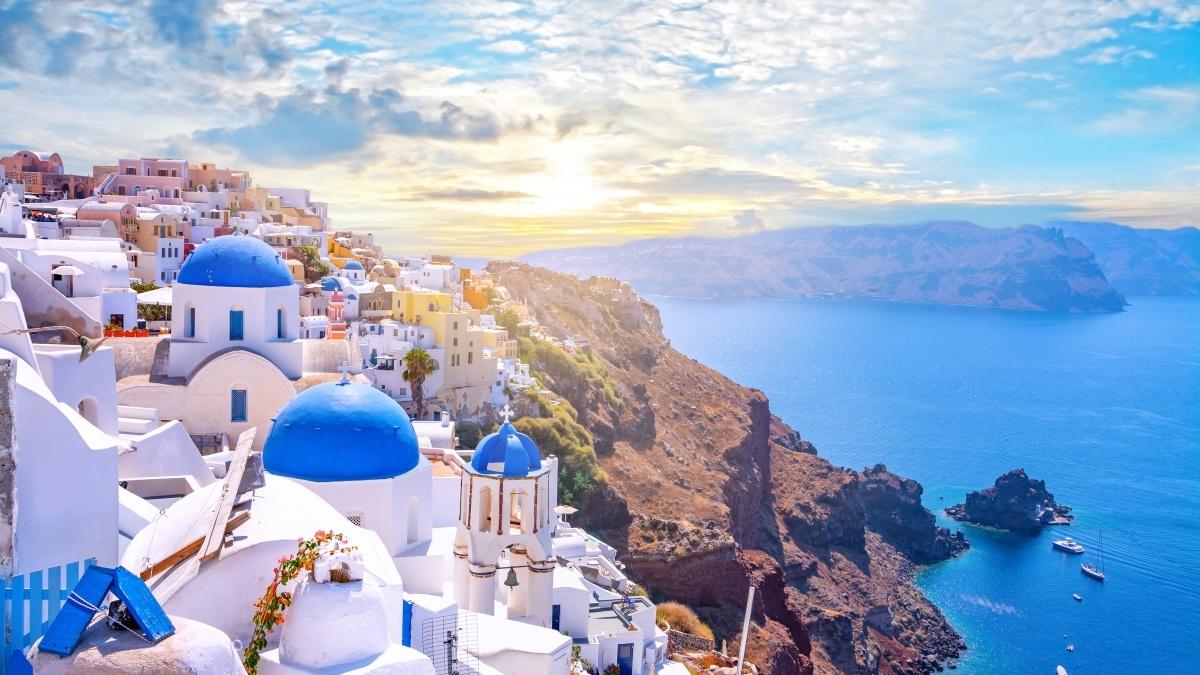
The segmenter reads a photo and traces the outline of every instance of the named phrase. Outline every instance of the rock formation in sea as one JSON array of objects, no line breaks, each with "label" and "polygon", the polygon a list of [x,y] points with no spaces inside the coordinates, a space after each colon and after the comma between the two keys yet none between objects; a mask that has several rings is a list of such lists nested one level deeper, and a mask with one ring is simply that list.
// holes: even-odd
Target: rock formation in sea
[{"label": "rock formation in sea", "polygon": [[1069,506],[1057,504],[1052,494],[1046,489],[1044,481],[1030,478],[1023,469],[1017,468],[997,478],[994,486],[969,493],[964,503],[955,505],[945,509],[948,515],[960,521],[1017,532],[1036,533],[1047,525],[1070,524],[1073,518]]},{"label": "rock formation in sea", "polygon": [[928,673],[959,654],[965,644],[938,609],[912,583],[917,564],[941,561],[963,549],[966,540],[935,525],[933,515],[920,504],[921,487],[878,466],[860,473],[831,465],[812,445],[772,413],[764,393],[740,385],[672,348],[662,332],[657,308],[611,281],[585,280],[523,264],[493,263],[488,268],[515,298],[525,300],[545,331],[581,348],[573,358],[587,369],[573,372],[560,354],[531,359],[543,385],[563,399],[561,403],[542,403],[543,411],[568,404],[589,437],[605,479],[596,479],[583,496],[576,521],[619,549],[631,577],[657,598],[687,603],[713,628],[718,641],[736,645],[748,584],[758,587],[747,658],[769,673]]}]

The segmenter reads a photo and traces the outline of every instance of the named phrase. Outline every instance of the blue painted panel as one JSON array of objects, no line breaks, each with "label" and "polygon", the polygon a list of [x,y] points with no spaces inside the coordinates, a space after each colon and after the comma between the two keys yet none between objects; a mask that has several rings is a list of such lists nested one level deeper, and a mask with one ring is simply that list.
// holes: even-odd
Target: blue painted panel
[{"label": "blue painted panel", "polygon": [[412,627],[413,603],[408,600],[403,600],[402,625],[402,645],[406,647],[412,647],[412,642],[411,636],[412,632]]},{"label": "blue painted panel", "polygon": [[10,620],[11,624],[10,631],[11,638],[9,642],[11,646],[21,647],[25,633],[25,610],[24,603],[25,581],[24,576],[18,575],[11,578],[12,584],[8,595],[12,607]]},{"label": "blue painted panel", "polygon": [[33,675],[33,668],[20,649],[13,648],[5,664],[5,671],[6,675]]},{"label": "blue painted panel", "polygon": [[248,399],[247,390],[236,389],[231,391],[231,422],[246,422],[248,418]]},{"label": "blue painted panel", "polygon": [[229,339],[232,341],[239,341],[244,339],[244,312],[241,310],[231,310],[229,314]]},{"label": "blue painted panel", "polygon": [[43,574],[42,570],[29,574],[29,612],[28,629],[29,633],[22,641],[21,647],[29,646],[34,636],[40,635],[43,629],[44,603]]},{"label": "blue painted panel", "polygon": [[117,567],[115,571],[115,584],[112,591],[122,602],[141,628],[147,639],[156,642],[174,633],[175,628],[167,615],[144,581],[123,567]]},{"label": "blue painted panel", "polygon": [[65,656],[73,652],[94,615],[96,608],[100,607],[109,591],[115,582],[112,570],[98,566],[92,566],[87,569],[45,634],[40,645],[39,650]]},{"label": "blue painted panel", "polygon": [[61,568],[56,566],[51,568],[47,571],[48,582],[47,587],[47,610],[45,619],[42,626],[42,633],[46,630],[49,624],[57,615],[65,598],[61,583]]}]

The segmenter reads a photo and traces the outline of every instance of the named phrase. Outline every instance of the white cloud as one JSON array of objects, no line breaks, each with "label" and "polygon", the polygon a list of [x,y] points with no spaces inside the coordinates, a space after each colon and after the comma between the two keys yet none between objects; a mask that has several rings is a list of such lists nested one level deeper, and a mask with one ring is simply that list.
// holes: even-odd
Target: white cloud
[{"label": "white cloud", "polygon": [[488,51],[510,55],[519,55],[528,51],[528,46],[523,42],[513,39],[505,39],[485,45],[481,49]]}]

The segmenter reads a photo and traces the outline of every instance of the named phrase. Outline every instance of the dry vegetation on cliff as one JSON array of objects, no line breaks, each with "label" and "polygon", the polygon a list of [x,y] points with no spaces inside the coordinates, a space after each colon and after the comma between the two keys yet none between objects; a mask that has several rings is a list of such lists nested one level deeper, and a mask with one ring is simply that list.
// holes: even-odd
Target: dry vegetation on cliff
[{"label": "dry vegetation on cliff", "polygon": [[527,265],[494,264],[488,267],[516,298],[526,300],[547,332],[589,345],[585,356],[554,355],[531,344],[535,364],[551,388],[569,401],[574,422],[586,431],[606,481],[594,480],[578,498],[580,522],[618,548],[632,575],[658,599],[685,602],[722,639],[734,642],[748,583],[760,588],[748,652],[754,662],[772,673],[839,672],[924,672],[961,649],[961,641],[942,616],[912,584],[912,558],[925,563],[945,558],[964,544],[939,528],[920,503],[920,487],[879,467],[862,473],[836,468],[816,455],[815,449],[770,412],[765,395],[742,386],[674,350],[662,334],[657,309],[634,295]]}]

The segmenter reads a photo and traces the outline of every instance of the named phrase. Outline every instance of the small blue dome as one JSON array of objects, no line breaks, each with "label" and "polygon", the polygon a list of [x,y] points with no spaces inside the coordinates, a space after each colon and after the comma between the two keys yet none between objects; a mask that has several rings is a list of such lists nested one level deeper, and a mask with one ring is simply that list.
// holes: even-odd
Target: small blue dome
[{"label": "small blue dome", "polygon": [[325,277],[321,282],[321,287],[323,291],[330,292],[338,291],[342,288],[336,278],[332,277]]},{"label": "small blue dome", "polygon": [[351,260],[346,263],[343,269],[348,270],[357,270],[361,271],[365,269],[362,264],[356,260]]},{"label": "small blue dome", "polygon": [[313,386],[298,395],[282,409],[274,421],[263,450],[264,467],[272,474],[317,482],[350,481],[392,478],[412,470],[420,461],[418,440],[408,416],[398,404],[386,395],[365,384],[342,381]]},{"label": "small blue dome", "polygon": [[477,446],[471,463],[474,470],[480,473],[497,474],[508,476],[526,475],[541,468],[541,459],[539,449],[530,437],[517,431],[510,422],[504,422],[498,431],[483,438]]},{"label": "small blue dome", "polygon": [[186,258],[176,280],[183,284],[206,286],[262,288],[289,286],[294,283],[292,275],[278,253],[263,241],[250,236],[224,235],[201,244]]}]

